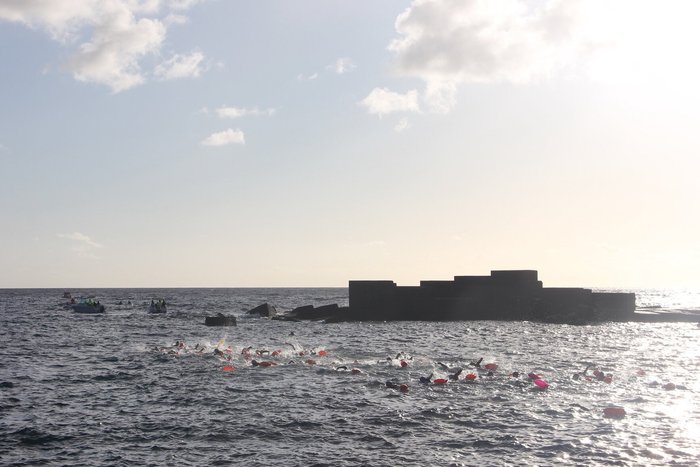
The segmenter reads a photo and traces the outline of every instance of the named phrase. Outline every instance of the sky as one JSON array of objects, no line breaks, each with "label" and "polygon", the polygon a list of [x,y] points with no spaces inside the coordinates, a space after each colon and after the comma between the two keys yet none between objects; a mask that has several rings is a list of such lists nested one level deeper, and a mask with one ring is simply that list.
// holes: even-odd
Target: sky
[{"label": "sky", "polygon": [[461,275],[487,275],[495,269],[536,269],[545,286],[644,288],[700,288],[700,161],[700,63],[697,59],[699,2],[691,0],[647,1],[617,0],[295,0],[0,0],[0,288],[41,287],[298,287],[345,286],[354,279],[391,279],[404,286]]}]

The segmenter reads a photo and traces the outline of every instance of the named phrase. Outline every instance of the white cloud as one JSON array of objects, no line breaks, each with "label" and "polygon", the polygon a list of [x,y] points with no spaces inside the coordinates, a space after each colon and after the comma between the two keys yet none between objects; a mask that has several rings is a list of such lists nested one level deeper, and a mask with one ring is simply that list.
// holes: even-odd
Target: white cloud
[{"label": "white cloud", "polygon": [[205,1],[206,0],[170,0],[166,3],[168,3],[169,7],[175,10],[185,10],[189,9],[198,3]]},{"label": "white cloud", "polygon": [[192,77],[199,77],[203,70],[201,63],[205,56],[200,52],[194,52],[188,55],[181,55],[177,54],[157,66],[154,71],[154,75],[160,79],[165,80]]},{"label": "white cloud", "polygon": [[396,18],[395,28],[399,35],[388,47],[396,54],[396,69],[401,75],[420,78],[425,84],[424,100],[433,111],[446,112],[454,105],[457,86],[462,84],[505,82],[520,84],[550,79],[562,75],[608,80],[629,81],[649,80],[652,76],[662,81],[690,80],[700,77],[700,66],[692,58],[695,46],[700,40],[700,31],[694,23],[700,12],[700,3],[688,0],[679,0],[667,5],[649,1],[619,0],[612,2],[601,0],[546,0],[535,2],[523,0],[414,0],[408,9]]},{"label": "white cloud", "polygon": [[344,57],[343,58],[339,58],[333,63],[327,66],[326,69],[333,72],[337,74],[342,74],[347,73],[351,71],[357,67],[350,58]]},{"label": "white cloud", "polygon": [[80,256],[98,259],[98,257],[94,254],[94,250],[97,249],[104,248],[103,245],[93,240],[88,236],[79,232],[75,232],[67,234],[58,233],[57,237],[69,240],[71,241],[73,245],[71,249]]},{"label": "white cloud", "polygon": [[394,130],[398,133],[400,133],[409,128],[409,124],[408,119],[404,117],[394,126]]},{"label": "white cloud", "polygon": [[245,144],[245,140],[243,131],[239,129],[232,129],[230,128],[223,131],[211,134],[200,143],[205,146],[222,146],[230,144]]},{"label": "white cloud", "polygon": [[[170,10],[183,11],[198,2],[191,0],[63,0],[59,1],[37,0],[6,0],[0,3],[0,19],[20,23],[32,28],[45,31],[54,39],[69,47],[79,44],[70,58],[63,64],[63,68],[72,73],[77,80],[102,84],[110,87],[115,92],[123,91],[144,82],[146,75],[142,69],[142,58],[159,53],[165,40],[168,24],[181,23],[186,19],[181,15],[173,16]],[[181,58],[172,64],[174,69],[163,69],[160,73],[185,73],[189,64],[190,77],[197,68],[192,63],[193,55]],[[187,57],[189,62],[183,61]]]},{"label": "white cloud", "polygon": [[396,93],[384,88],[374,88],[367,97],[360,102],[361,105],[367,108],[368,113],[381,116],[395,112],[419,112],[418,95],[416,90],[409,91],[405,94]]},{"label": "white cloud", "polygon": [[188,24],[189,20],[186,16],[178,14],[172,13],[165,17],[163,21],[166,26]]},{"label": "white cloud", "polygon": [[306,77],[304,74],[301,74],[297,75],[297,80],[302,81],[307,81],[316,80],[318,77],[318,73],[314,73]]},{"label": "white cloud", "polygon": [[217,115],[221,118],[228,118],[232,119],[239,118],[246,116],[271,116],[276,113],[276,109],[271,108],[267,109],[259,109],[258,107],[250,108],[226,107],[221,107],[216,110]]}]

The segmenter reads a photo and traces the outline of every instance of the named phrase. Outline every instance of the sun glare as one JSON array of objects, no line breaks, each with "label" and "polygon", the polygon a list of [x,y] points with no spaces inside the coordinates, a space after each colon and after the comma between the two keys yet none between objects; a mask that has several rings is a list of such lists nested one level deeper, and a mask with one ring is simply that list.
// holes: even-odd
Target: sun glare
[{"label": "sun glare", "polygon": [[582,14],[585,31],[580,31],[591,49],[590,59],[587,65],[589,76],[598,81],[639,87],[662,86],[666,92],[671,89],[681,92],[695,91],[697,79],[700,75],[700,64],[694,58],[694,49],[700,41],[700,32],[693,23],[700,13],[700,2],[664,2],[600,2],[590,3]]}]

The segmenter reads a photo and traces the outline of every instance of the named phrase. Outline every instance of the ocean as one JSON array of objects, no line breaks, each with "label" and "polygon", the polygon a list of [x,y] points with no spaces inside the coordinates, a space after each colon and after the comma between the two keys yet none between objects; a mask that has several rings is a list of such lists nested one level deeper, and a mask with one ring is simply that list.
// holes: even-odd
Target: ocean
[{"label": "ocean", "polygon": [[[284,311],[301,305],[348,304],[347,289],[114,289],[72,290],[73,295],[94,295],[107,309],[103,315],[82,315],[65,308],[61,289],[0,289],[0,462],[1,466],[82,465],[408,466],[541,465],[698,465],[700,458],[700,328],[694,323],[610,323],[576,326],[523,322],[473,321],[449,322],[356,322],[352,323],[288,322],[249,317],[244,312],[266,301]],[[636,290],[640,310],[700,313],[700,292]],[[203,319],[218,313],[237,315],[237,327],[206,327]],[[163,315],[148,315],[150,300],[165,298],[169,311]],[[608,417],[611,407],[624,410],[624,416]],[[610,377],[607,382],[592,375],[594,369]],[[546,390],[533,383],[535,379],[548,383]],[[481,370],[469,365],[482,357]],[[488,363],[498,366],[490,373],[484,367]],[[458,381],[448,378],[462,368]],[[419,382],[432,374],[432,383]],[[585,376],[574,377],[589,366]]]}]

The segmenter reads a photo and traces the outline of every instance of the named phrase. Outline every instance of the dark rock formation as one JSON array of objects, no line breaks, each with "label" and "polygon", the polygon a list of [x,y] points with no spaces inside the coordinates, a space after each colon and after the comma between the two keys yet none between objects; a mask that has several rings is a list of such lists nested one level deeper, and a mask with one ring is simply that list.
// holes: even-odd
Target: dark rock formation
[{"label": "dark rock formation", "polygon": [[484,320],[533,321],[568,324],[582,324],[607,321],[676,322],[699,322],[700,315],[677,313],[636,313],[635,293],[596,292],[583,288],[544,288],[536,270],[513,270],[509,271],[491,271],[490,276],[457,276],[451,281],[421,281],[420,286],[398,286],[392,281],[349,281],[349,307],[340,307],[336,304],[316,307],[310,305],[299,307],[285,314],[276,315],[272,318],[291,321],[308,320],[323,320],[327,323],[346,321],[379,321],[412,320],[433,321]]},{"label": "dark rock formation", "polygon": [[336,304],[330,304],[317,307],[310,305],[298,307],[286,313],[275,316],[271,319],[287,321],[318,320],[324,320],[327,322],[333,322],[346,321],[349,308],[347,307],[341,307]]},{"label": "dark rock formation", "polygon": [[589,289],[577,288],[543,288],[535,270],[492,271],[490,276],[456,276],[453,281],[421,281],[420,286],[399,287],[392,281],[350,281],[349,288],[350,303],[349,320],[359,320],[527,320],[557,323],[581,324],[598,321],[627,321],[632,319],[635,311],[635,295],[630,293],[596,293]]},{"label": "dark rock formation", "polygon": [[276,315],[277,315],[277,311],[275,307],[267,303],[258,306],[248,311],[247,314],[253,315],[256,314],[262,317],[266,317],[271,318]]},{"label": "dark rock formation", "polygon": [[218,313],[217,316],[209,317],[205,317],[205,325],[210,326],[237,326],[236,318],[233,316],[226,316],[221,313]]}]

